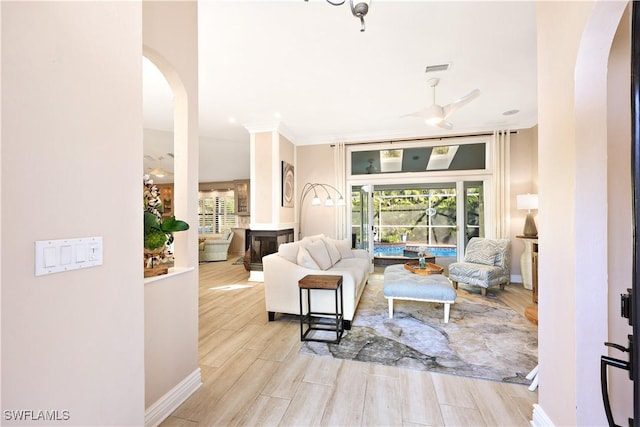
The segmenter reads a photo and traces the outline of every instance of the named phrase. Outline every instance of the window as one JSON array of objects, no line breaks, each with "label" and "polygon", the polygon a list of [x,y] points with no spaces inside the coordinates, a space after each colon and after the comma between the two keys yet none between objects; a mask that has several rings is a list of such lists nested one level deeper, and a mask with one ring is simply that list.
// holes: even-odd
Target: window
[{"label": "window", "polygon": [[199,217],[198,232],[207,234],[210,233],[218,234],[223,232],[224,230],[233,228],[237,226],[237,218],[235,214],[235,208],[234,193],[231,191],[222,192],[218,191],[213,191],[199,198]]},{"label": "window", "polygon": [[406,241],[419,242],[430,245],[455,245],[457,229],[456,206],[456,193],[455,184],[445,184],[432,188],[413,188],[409,186],[401,189],[387,189],[377,190],[373,192],[374,213],[375,241],[391,243],[406,242]]},{"label": "window", "polygon": [[486,166],[486,144],[482,142],[465,144],[434,146],[418,146],[394,149],[376,149],[364,151],[354,151],[351,155],[351,175],[365,175],[391,173],[455,171],[484,170]]}]

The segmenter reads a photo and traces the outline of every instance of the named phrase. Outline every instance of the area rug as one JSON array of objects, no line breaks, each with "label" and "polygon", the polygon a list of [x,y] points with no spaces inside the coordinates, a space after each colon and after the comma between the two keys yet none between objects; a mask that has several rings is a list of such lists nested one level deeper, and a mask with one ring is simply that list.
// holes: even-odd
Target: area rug
[{"label": "area rug", "polygon": [[382,292],[383,276],[376,274],[371,277],[358,306],[351,330],[346,331],[339,345],[314,342],[304,342],[300,353],[344,359],[499,381],[523,384],[531,383],[525,377],[537,364],[537,327],[493,296],[481,297],[478,289],[460,284],[455,304],[451,306],[449,323],[443,323],[443,304],[394,300],[394,318],[390,319],[388,315],[388,303]]}]

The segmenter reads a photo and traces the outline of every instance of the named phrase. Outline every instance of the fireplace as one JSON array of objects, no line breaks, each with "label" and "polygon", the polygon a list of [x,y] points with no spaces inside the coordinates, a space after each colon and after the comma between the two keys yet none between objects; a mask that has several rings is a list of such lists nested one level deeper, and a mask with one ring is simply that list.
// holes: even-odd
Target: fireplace
[{"label": "fireplace", "polygon": [[286,229],[284,230],[247,230],[248,238],[246,241],[248,242],[248,249],[250,253],[250,271],[263,271],[262,261],[262,257],[278,251],[280,244],[292,242],[294,241],[294,229]]}]

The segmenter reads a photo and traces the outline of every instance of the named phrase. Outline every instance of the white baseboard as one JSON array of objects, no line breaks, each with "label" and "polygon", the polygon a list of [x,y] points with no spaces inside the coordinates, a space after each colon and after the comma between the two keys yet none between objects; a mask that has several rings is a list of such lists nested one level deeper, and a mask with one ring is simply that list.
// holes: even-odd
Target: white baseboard
[{"label": "white baseboard", "polygon": [[523,280],[521,275],[511,275],[510,278],[510,282],[515,283],[523,283]]},{"label": "white baseboard", "polygon": [[544,411],[538,404],[533,404],[533,414],[531,422],[532,427],[554,427],[554,424]]},{"label": "white baseboard", "polygon": [[157,427],[163,421],[181,404],[202,385],[201,372],[200,368],[198,368],[158,400],[147,408],[145,412],[145,426]]},{"label": "white baseboard", "polygon": [[252,270],[251,272],[250,270],[250,275],[248,281],[253,282],[264,282],[264,275],[263,271],[256,271]]}]

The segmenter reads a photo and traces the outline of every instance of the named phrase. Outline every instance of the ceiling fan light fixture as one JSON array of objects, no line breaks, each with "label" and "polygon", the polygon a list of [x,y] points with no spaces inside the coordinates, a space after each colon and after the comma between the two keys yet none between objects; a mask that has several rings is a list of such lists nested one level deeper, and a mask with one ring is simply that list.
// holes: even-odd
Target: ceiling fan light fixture
[{"label": "ceiling fan light fixture", "polygon": [[167,171],[161,168],[154,168],[150,173],[150,175],[157,176],[155,177],[161,178],[165,177],[167,175]]},{"label": "ceiling fan light fixture", "polygon": [[[158,167],[155,168],[150,171],[149,174],[154,176],[158,178],[163,178],[166,176],[173,175],[173,173],[166,170],[162,168],[162,161],[164,158],[163,156],[159,156],[157,159],[158,163]],[[170,157],[174,157],[172,153],[167,153]],[[153,159],[153,157],[149,156],[148,155],[148,159]]]},{"label": "ceiling fan light fixture", "polygon": [[425,122],[430,125],[437,125],[445,119],[444,115],[444,111],[441,106],[434,103],[429,107],[427,109],[425,113]]}]

